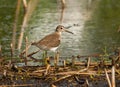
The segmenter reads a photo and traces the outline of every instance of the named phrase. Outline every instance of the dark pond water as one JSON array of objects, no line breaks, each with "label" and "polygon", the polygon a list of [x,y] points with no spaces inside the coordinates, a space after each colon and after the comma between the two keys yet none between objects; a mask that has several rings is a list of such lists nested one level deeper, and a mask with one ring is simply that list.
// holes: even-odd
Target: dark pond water
[{"label": "dark pond water", "polygon": [[[120,14],[119,16],[120,10],[120,1],[118,0],[75,0],[77,1],[70,0],[66,0],[66,7],[63,14],[63,18],[60,22],[61,16],[61,10],[59,0],[41,0],[38,5],[36,10],[34,12],[28,24],[28,27],[26,33],[25,31],[25,36],[29,37],[29,42],[36,41],[40,40],[41,38],[50,33],[54,32],[55,29],[58,24],[62,24],[65,26],[72,26],[69,30],[75,33],[72,35],[67,33],[63,33],[62,36],[62,42],[60,47],[59,48],[61,57],[62,56],[69,56],[81,54],[79,55],[85,55],[95,53],[103,52],[104,48],[108,49],[111,53],[115,47],[119,47],[120,43],[120,33],[117,32],[118,28],[120,24]],[[2,46],[3,51],[4,55],[9,55],[10,53],[10,46],[12,34],[12,30],[15,12],[16,2],[18,0],[0,0],[0,43]],[[32,52],[33,50],[37,50],[37,48],[33,46],[32,45],[29,52]],[[40,56],[41,54],[39,53],[35,56]],[[20,21],[19,25],[21,25],[21,19]],[[21,14],[22,14],[22,10],[21,9]],[[21,16],[20,14],[20,19],[22,16],[22,15]],[[35,28],[30,28],[30,27],[34,27]]]},{"label": "dark pond water", "polygon": [[[2,48],[2,53],[7,56],[11,55],[10,54],[10,46],[12,38],[13,24],[15,16],[15,12],[16,8],[17,0],[0,0],[0,45]],[[21,15],[23,14],[19,15],[19,21],[18,25],[17,36],[19,34],[19,30],[20,28],[23,15]],[[20,13],[23,13],[23,9],[22,10],[21,8]]]}]

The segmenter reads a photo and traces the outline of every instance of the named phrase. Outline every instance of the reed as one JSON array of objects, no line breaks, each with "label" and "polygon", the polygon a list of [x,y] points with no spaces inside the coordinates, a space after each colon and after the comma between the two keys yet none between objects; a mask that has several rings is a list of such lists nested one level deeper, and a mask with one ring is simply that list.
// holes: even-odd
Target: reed
[{"label": "reed", "polygon": [[106,77],[109,87],[112,87],[110,79],[108,74],[106,68],[104,69]]},{"label": "reed", "polygon": [[13,44],[11,42],[10,46],[11,50],[11,60],[10,60],[12,63],[13,59]]},{"label": "reed", "polygon": [[115,76],[115,61],[113,57],[112,62],[112,87],[116,87]]},{"label": "reed", "polygon": [[27,11],[27,6],[28,8],[27,4],[27,1],[26,0],[22,0],[23,2],[24,10],[26,14]]},{"label": "reed", "polygon": [[14,56],[14,52],[16,47],[16,35],[17,27],[19,16],[21,3],[21,0],[17,0],[16,10],[15,13],[15,17],[13,25],[13,29],[12,40],[12,46],[13,54]]},{"label": "reed", "polygon": [[[28,4],[26,5],[27,2],[25,1],[25,2],[23,1],[25,5],[24,7],[26,7],[27,10],[25,11],[24,18],[23,18],[22,27],[21,28],[18,44],[17,48],[18,50],[21,50],[22,42],[23,41],[24,34],[27,24],[34,10],[36,7],[39,1],[39,0],[29,0]],[[26,6],[27,6],[27,7]]]},{"label": "reed", "polygon": [[27,65],[27,60],[28,56],[27,58],[28,52],[28,48],[27,50],[28,44],[28,38],[26,36],[25,41],[26,45],[25,46],[25,51],[26,49],[25,54],[25,65]]}]

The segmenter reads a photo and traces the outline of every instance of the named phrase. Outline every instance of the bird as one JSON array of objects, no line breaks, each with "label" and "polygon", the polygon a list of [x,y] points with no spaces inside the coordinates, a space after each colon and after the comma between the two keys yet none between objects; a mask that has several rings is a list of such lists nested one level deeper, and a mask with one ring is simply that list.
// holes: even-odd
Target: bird
[{"label": "bird", "polygon": [[69,31],[62,25],[58,25],[55,30],[56,31],[46,36],[40,40],[36,42],[33,42],[32,45],[35,45],[37,47],[41,50],[47,51],[51,51],[56,52],[56,51],[58,48],[61,42],[61,38],[62,32],[67,32],[73,34],[73,32]]},{"label": "bird", "polygon": [[[43,60],[48,62],[45,62],[46,67],[46,71],[45,71],[44,75],[47,75],[50,69],[50,67],[49,56],[47,59],[47,51],[52,51],[56,54],[57,53],[59,52],[57,50],[61,42],[61,38],[62,32],[67,32],[73,34],[73,32],[69,31],[62,25],[58,25],[53,33],[50,34],[46,36],[40,40],[36,42],[34,42],[30,45],[34,45],[37,46],[40,50],[44,50],[46,53],[45,60]],[[57,60],[56,57],[57,59],[56,55],[54,55],[54,65],[57,66],[57,62],[56,64]]]}]

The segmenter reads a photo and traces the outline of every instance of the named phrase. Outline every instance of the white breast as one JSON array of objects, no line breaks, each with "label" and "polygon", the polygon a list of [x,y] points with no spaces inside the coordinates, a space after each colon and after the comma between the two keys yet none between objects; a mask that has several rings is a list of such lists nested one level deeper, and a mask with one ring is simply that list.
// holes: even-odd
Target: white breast
[{"label": "white breast", "polygon": [[56,51],[58,47],[54,47],[54,48],[49,49],[54,52],[56,52]]}]

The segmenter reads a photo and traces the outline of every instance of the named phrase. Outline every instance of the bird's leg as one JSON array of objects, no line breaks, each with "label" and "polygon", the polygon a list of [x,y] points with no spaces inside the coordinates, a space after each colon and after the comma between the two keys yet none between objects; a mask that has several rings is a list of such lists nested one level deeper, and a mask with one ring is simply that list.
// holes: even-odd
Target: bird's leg
[{"label": "bird's leg", "polygon": [[46,65],[46,69],[45,74],[46,75],[49,73],[50,69],[50,60],[48,56],[45,61]]},{"label": "bird's leg", "polygon": [[54,54],[54,66],[55,68],[57,64],[56,63],[56,51]]},{"label": "bird's leg", "polygon": [[47,52],[46,50],[45,52],[45,57],[47,58],[48,57]]},{"label": "bird's leg", "polygon": [[44,58],[46,69],[45,74],[43,75],[47,75],[49,73],[51,65],[50,67],[50,59],[48,55],[47,57],[47,51],[45,51],[44,54]]},{"label": "bird's leg", "polygon": [[59,56],[59,52],[57,50],[54,55],[54,66],[57,67],[58,66]]},{"label": "bird's leg", "polygon": [[43,58],[46,58],[47,56],[47,51],[44,51],[43,54]]},{"label": "bird's leg", "polygon": [[49,57],[48,55],[47,57],[47,51],[44,51],[43,56],[43,65],[47,65],[49,63],[47,62],[46,62]]}]

